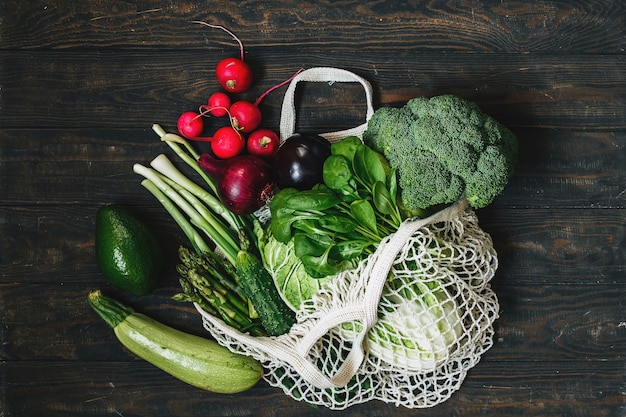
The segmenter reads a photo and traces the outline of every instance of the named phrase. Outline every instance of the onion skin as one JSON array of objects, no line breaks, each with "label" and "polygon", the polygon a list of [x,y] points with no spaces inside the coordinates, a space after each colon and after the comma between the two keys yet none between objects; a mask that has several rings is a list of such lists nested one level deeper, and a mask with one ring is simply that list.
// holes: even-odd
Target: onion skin
[{"label": "onion skin", "polygon": [[233,213],[237,215],[249,215],[267,203],[274,194],[275,187],[271,180],[271,167],[269,163],[261,158],[251,155],[240,155],[232,158],[221,160],[206,153],[201,155],[198,161],[200,168],[216,182],[218,195],[223,204]]},{"label": "onion skin", "polygon": [[300,190],[305,190],[310,189],[314,186],[323,182],[323,168],[324,162],[331,154],[331,147],[329,142],[321,136],[315,134],[295,133],[283,142],[275,153],[272,163],[275,184],[279,189],[290,188],[294,188]]}]

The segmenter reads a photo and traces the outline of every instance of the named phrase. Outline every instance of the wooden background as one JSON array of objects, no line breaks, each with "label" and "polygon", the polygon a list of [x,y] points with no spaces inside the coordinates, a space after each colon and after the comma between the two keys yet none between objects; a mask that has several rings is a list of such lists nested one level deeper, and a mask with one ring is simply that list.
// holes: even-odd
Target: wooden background
[{"label": "wooden background", "polygon": [[[626,416],[626,42],[624,1],[391,1],[246,1],[2,0],[0,12],[0,416],[355,416]],[[131,166],[168,151],[149,129],[154,122],[174,130],[177,116],[202,104],[217,87],[212,68],[224,56],[237,56],[237,45],[225,34],[189,23],[194,19],[227,26],[242,38],[257,78],[250,99],[302,68],[336,65],[367,78],[375,86],[375,106],[399,104],[415,96],[454,93],[474,101],[518,134],[522,154],[515,177],[493,205],[478,212],[482,227],[492,235],[501,263],[493,284],[501,305],[494,346],[470,372],[461,389],[442,405],[426,410],[409,410],[373,401],[337,413],[295,402],[264,382],[239,395],[217,395],[190,387],[129,354],[85,302],[88,290],[102,288],[150,316],[186,331],[203,334],[199,317],[190,306],[169,300],[178,289],[173,267],[180,233],[141,185]],[[133,297],[108,287],[94,261],[94,216],[100,206],[113,202],[124,204],[140,213],[158,232],[168,251],[168,273],[158,291],[146,297]],[[355,85],[303,86],[300,96],[299,128],[323,131],[347,127],[363,121],[363,95]],[[262,102],[266,125],[277,128],[283,89]]]}]

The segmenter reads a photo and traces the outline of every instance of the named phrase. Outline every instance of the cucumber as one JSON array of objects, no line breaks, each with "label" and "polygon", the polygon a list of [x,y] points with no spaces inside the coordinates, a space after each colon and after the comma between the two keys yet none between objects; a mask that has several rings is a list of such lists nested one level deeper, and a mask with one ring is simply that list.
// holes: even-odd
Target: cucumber
[{"label": "cucumber", "polygon": [[236,268],[240,286],[245,296],[249,298],[260,319],[262,325],[270,336],[277,336],[288,332],[296,320],[295,312],[292,311],[281,297],[269,272],[264,267],[260,260],[245,250],[240,250],[236,258]]},{"label": "cucumber", "polygon": [[173,376],[193,386],[217,393],[229,394],[241,392],[253,387],[260,379],[263,372],[261,364],[251,357],[234,353],[212,340],[185,333],[161,323],[145,315],[136,312],[130,307],[112,298],[105,296],[99,291],[91,291],[88,297],[89,304],[113,329],[118,339],[129,351]]}]

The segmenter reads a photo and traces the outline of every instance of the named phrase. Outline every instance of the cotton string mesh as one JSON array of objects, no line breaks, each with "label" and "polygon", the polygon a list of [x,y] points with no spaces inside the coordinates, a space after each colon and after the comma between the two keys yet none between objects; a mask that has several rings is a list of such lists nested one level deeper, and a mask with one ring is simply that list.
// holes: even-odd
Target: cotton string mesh
[{"label": "cotton string mesh", "polygon": [[[431,407],[446,400],[460,387],[468,370],[477,364],[481,356],[493,343],[493,321],[498,317],[498,301],[489,284],[497,267],[497,259],[490,237],[479,228],[477,218],[464,200],[426,219],[404,222],[397,232],[383,240],[375,253],[352,270],[337,275],[297,312],[297,321],[288,334],[277,337],[254,337],[239,332],[195,305],[202,315],[204,326],[218,342],[233,351],[254,357],[264,364],[266,381],[295,399],[333,409],[342,409],[374,399],[409,408]],[[302,71],[292,81],[286,92],[281,113],[280,137],[284,141],[296,129],[295,90],[297,82],[359,82],[365,90],[368,121],[373,113],[371,85],[364,79],[346,70],[329,67],[318,67]],[[365,123],[352,129],[321,134],[333,143],[349,135],[360,136],[367,127]],[[269,222],[269,210],[265,207],[254,214],[264,223]]]},{"label": "cotton string mesh", "polygon": [[295,399],[333,409],[341,409],[374,399],[409,408],[431,407],[448,399],[460,386],[469,370],[479,362],[481,356],[493,344],[493,321],[498,317],[498,300],[489,283],[497,267],[497,259],[490,236],[479,228],[477,216],[464,202],[460,202],[428,219],[404,223],[398,231],[381,242],[377,252],[359,264],[356,269],[339,274],[311,300],[303,304],[297,314],[297,321],[288,334],[277,337],[254,337],[241,333],[200,309],[205,327],[219,343],[233,351],[254,357],[262,362],[266,371],[264,378],[270,385],[278,387]]}]

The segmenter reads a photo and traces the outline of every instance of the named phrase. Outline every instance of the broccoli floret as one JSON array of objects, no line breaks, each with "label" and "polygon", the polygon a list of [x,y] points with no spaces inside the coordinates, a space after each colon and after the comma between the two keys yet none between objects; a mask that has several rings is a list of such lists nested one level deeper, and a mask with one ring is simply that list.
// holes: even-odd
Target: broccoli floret
[{"label": "broccoli floret", "polygon": [[473,208],[484,207],[492,202],[495,197],[501,193],[512,175],[517,157],[517,141],[513,133],[494,119],[486,114],[474,103],[454,95],[449,94],[430,98],[418,97],[409,101],[401,108],[384,107],[376,110],[368,123],[368,127],[363,136],[364,141],[367,145],[380,152],[387,158],[391,166],[397,169],[399,185],[401,190],[401,203],[410,210],[418,211],[442,204],[452,203],[464,196]]},{"label": "broccoli floret", "polygon": [[[392,166],[399,164],[403,156],[399,154],[399,148],[395,146],[396,137],[411,136],[413,114],[407,107],[399,108],[383,107],[376,110],[369,121],[367,130],[369,134],[370,141],[369,146],[377,150],[385,156]],[[417,146],[417,143],[409,142],[405,146]],[[407,123],[409,119],[411,122]]]},{"label": "broccoli floret", "polygon": [[[464,180],[451,172],[434,154],[426,152],[416,153],[412,164],[405,164],[402,174],[398,173],[398,183],[399,187],[402,191],[402,202],[404,207],[412,211],[419,211],[432,205],[418,207],[411,205],[407,205],[406,202],[418,201],[456,201],[463,195],[464,185]],[[414,180],[419,177],[419,184]]]}]

